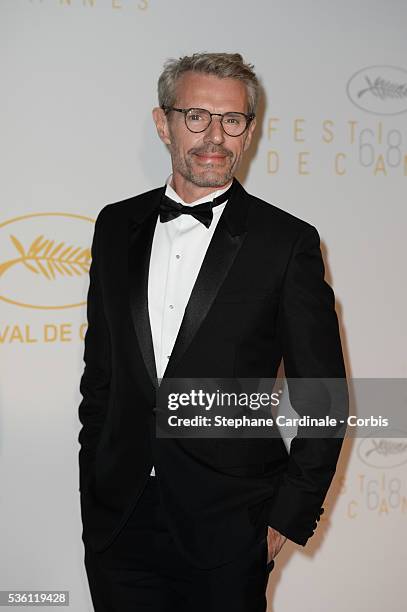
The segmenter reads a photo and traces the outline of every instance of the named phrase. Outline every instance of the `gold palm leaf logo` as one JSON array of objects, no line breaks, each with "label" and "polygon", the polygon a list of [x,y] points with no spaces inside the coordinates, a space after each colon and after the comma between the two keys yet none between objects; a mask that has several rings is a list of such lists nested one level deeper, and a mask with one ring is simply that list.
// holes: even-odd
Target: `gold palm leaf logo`
[{"label": "gold palm leaf logo", "polygon": [[37,236],[26,251],[16,236],[10,234],[10,238],[17,251],[19,256],[4,262],[0,264],[0,277],[10,268],[20,264],[33,273],[42,275],[49,280],[55,280],[58,275],[63,276],[80,276],[89,272],[91,257],[91,252],[89,248],[77,247],[66,245],[64,241],[56,244],[54,240],[45,239],[43,235]]}]

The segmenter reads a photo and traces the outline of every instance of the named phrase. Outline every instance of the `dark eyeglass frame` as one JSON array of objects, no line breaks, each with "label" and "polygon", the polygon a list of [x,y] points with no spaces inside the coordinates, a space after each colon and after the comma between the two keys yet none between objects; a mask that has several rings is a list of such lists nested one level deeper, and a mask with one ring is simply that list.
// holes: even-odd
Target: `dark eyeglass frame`
[{"label": "dark eyeglass frame", "polygon": [[[184,109],[174,107],[170,107],[163,105],[161,107],[166,114],[171,111],[179,112],[184,114],[184,118],[185,124],[188,130],[193,133],[201,133],[208,129],[211,124],[213,116],[220,116],[221,118],[220,122],[223,130],[228,136],[234,137],[238,137],[242,135],[248,128],[251,122],[255,117],[254,113],[247,114],[240,112],[229,111],[223,114],[219,113],[212,113],[206,109],[195,107]],[[195,131],[190,129],[187,123],[187,115],[191,110],[204,111],[210,115],[210,121],[208,125],[202,130]],[[229,114],[240,115],[244,116],[246,120],[246,125],[244,129],[241,133],[233,135],[228,133],[225,129],[223,124],[223,120],[224,116]]]}]

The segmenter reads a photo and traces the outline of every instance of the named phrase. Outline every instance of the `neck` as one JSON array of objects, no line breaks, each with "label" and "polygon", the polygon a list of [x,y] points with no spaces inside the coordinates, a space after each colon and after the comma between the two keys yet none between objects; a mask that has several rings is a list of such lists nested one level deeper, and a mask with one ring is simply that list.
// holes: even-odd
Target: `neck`
[{"label": "neck", "polygon": [[170,185],[185,203],[190,203],[207,196],[216,191],[227,187],[231,184],[231,180],[222,185],[211,187],[200,187],[188,181],[179,175],[173,174]]}]

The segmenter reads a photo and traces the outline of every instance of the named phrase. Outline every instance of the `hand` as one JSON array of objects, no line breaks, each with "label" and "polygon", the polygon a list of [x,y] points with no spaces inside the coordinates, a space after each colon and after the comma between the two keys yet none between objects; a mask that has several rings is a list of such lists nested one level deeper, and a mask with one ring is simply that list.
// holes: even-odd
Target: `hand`
[{"label": "hand", "polygon": [[284,536],[272,527],[268,527],[268,533],[267,537],[268,547],[268,558],[267,562],[270,563],[271,559],[272,561],[280,551],[287,539],[288,538]]}]

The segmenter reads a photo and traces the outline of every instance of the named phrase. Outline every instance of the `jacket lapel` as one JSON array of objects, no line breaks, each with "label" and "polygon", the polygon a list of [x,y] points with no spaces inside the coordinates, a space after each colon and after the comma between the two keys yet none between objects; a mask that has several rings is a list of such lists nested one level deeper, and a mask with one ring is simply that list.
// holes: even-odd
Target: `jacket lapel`
[{"label": "jacket lapel", "polygon": [[[173,376],[177,365],[192,341],[208,312],[238,253],[247,232],[247,216],[250,198],[238,181],[234,179],[233,189],[219,220],[191,293],[172,352],[163,376],[167,378]],[[133,218],[130,228],[129,257],[129,266],[130,308],[140,348],[148,371],[154,387],[158,388],[157,376],[148,307],[148,275],[152,243],[158,215],[158,208],[161,196],[165,188],[153,191],[148,203],[138,212],[137,218]]]},{"label": "jacket lapel", "polygon": [[189,346],[203,321],[210,309],[214,300],[232,265],[246,235],[246,219],[249,201],[242,187],[235,179],[233,192],[227,202],[219,220],[206,253],[190,296],[172,352],[165,371],[163,377],[176,377],[175,371],[178,363]]},{"label": "jacket lapel", "polygon": [[135,215],[130,219],[129,232],[129,260],[128,264],[129,276],[129,294],[131,315],[139,345],[145,365],[154,387],[158,387],[154,351],[148,307],[148,276],[153,237],[158,215],[158,208],[161,197],[165,190],[164,186],[152,192],[147,199],[138,205]]}]

